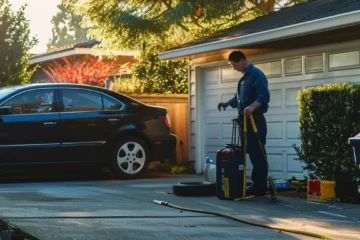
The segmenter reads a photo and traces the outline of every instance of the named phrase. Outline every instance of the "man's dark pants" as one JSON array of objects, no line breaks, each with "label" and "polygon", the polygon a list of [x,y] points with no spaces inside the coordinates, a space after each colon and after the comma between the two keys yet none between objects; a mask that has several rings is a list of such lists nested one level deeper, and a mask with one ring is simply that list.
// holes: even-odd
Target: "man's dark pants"
[{"label": "man's dark pants", "polygon": [[[268,166],[264,154],[266,155],[265,146],[266,142],[267,128],[266,119],[262,113],[255,113],[253,115],[257,129],[258,129],[258,135],[264,151],[264,153],[261,149],[259,141],[252,127],[251,122],[249,117],[247,117],[247,122],[246,149],[253,167],[252,175],[253,187],[254,192],[261,195],[265,194],[267,186]],[[243,115],[240,115],[239,118],[240,129],[243,130]],[[242,143],[244,139],[241,133],[242,139]]]}]

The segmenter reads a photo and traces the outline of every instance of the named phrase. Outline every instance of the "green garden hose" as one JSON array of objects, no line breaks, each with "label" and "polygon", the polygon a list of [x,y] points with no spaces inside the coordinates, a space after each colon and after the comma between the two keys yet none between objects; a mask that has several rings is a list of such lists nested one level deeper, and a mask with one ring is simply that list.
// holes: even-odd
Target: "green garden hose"
[{"label": "green garden hose", "polygon": [[313,237],[324,240],[329,240],[331,239],[327,237],[322,235],[310,232],[298,230],[282,228],[278,227],[273,227],[268,225],[252,222],[235,217],[231,215],[218,212],[210,211],[195,209],[186,208],[174,205],[165,201],[153,200],[153,203],[161,205],[166,206],[185,211],[195,212],[199,213],[210,214],[226,218],[237,221],[243,223],[255,226],[271,229],[280,231],[281,232],[286,232],[304,235],[307,236]]}]

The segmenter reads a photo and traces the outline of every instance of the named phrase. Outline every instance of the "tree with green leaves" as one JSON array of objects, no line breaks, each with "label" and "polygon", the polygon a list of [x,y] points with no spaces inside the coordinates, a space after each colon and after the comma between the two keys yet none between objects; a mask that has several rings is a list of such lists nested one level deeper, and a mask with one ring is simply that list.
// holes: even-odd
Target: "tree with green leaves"
[{"label": "tree with green leaves", "polygon": [[8,0],[0,0],[0,86],[15,85],[29,82],[31,75],[34,73],[35,69],[31,69],[29,62],[28,63],[29,57],[28,51],[38,43],[37,39],[30,36],[29,22],[26,18],[24,13],[27,5],[21,7],[15,14],[11,9],[11,5]]},{"label": "tree with green leaves", "polygon": [[213,33],[236,25],[246,20],[249,20],[267,13],[284,6],[306,1],[308,0],[193,0],[64,0],[73,11],[83,17],[83,26],[90,27],[89,34],[95,38],[102,41],[101,47],[105,49],[133,49],[141,44],[149,44],[162,45],[167,44],[171,47],[200,38],[205,37]]},{"label": "tree with green leaves", "polygon": [[63,4],[58,5],[59,12],[53,17],[51,21],[53,25],[52,34],[53,34],[52,38],[47,45],[48,50],[60,48],[69,45],[77,43],[88,40],[87,35],[87,29],[81,27],[82,17],[73,13],[70,9]]}]

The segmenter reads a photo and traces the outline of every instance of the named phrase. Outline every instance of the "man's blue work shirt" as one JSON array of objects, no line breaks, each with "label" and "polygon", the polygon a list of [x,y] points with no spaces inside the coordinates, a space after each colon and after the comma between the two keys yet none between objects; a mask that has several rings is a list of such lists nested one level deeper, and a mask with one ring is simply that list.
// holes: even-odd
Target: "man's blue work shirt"
[{"label": "man's blue work shirt", "polygon": [[268,109],[268,104],[270,100],[270,96],[268,88],[268,82],[266,77],[263,72],[252,64],[250,64],[247,68],[244,74],[238,83],[238,87],[236,95],[226,103],[230,106],[234,108],[238,108],[239,114],[243,115],[245,108],[249,106],[255,101],[256,101],[262,104],[262,106],[254,111],[254,114],[259,113],[266,113]]}]

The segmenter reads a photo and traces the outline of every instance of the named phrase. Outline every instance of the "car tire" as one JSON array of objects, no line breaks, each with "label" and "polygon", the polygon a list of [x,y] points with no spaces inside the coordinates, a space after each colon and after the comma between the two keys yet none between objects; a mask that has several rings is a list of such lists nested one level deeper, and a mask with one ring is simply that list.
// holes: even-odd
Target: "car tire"
[{"label": "car tire", "polygon": [[173,185],[173,193],[178,196],[211,196],[216,194],[216,184],[211,182],[180,182],[175,185]]},{"label": "car tire", "polygon": [[148,147],[144,141],[140,138],[135,136],[127,136],[118,140],[114,149],[112,157],[112,170],[117,177],[121,179],[138,179],[144,177],[146,172],[148,168],[150,157],[150,153]]}]

